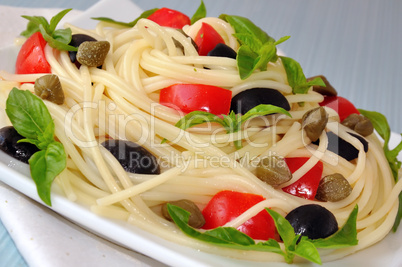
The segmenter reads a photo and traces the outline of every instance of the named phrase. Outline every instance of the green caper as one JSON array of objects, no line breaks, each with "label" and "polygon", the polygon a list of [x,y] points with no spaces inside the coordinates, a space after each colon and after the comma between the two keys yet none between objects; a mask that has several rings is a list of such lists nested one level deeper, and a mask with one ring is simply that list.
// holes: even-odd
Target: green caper
[{"label": "green caper", "polygon": [[312,77],[308,78],[307,77],[307,81],[311,81],[318,77],[319,77],[322,79],[326,86],[324,87],[325,86],[314,85],[312,90],[326,96],[337,96],[337,92],[335,88],[329,83],[325,76],[321,75],[320,75]]},{"label": "green caper", "polygon": [[76,58],[78,62],[84,65],[91,67],[97,67],[102,65],[105,59],[110,48],[110,43],[106,41],[85,41],[79,45]]},{"label": "green caper", "polygon": [[163,204],[161,210],[162,210],[162,214],[167,220],[172,221],[172,219],[169,213],[168,212],[167,205],[168,203],[179,207],[189,212],[190,214],[189,220],[188,224],[193,227],[196,228],[200,228],[205,224],[205,220],[200,210],[196,204],[190,200],[186,199],[182,199],[180,200],[174,201]]},{"label": "green caper", "polygon": [[355,113],[350,115],[342,121],[342,125],[343,125],[355,131],[361,135],[363,136],[367,136],[373,133],[374,129],[373,125],[369,119],[361,115]]},{"label": "green caper", "polygon": [[35,80],[34,89],[35,94],[45,100],[47,100],[59,105],[63,104],[65,98],[63,90],[59,79],[57,75],[52,74],[48,74],[41,77]]},{"label": "green caper", "polygon": [[286,182],[287,182],[292,178],[292,174],[289,169],[284,159],[280,157],[276,156],[270,156],[262,159],[258,164],[256,170],[256,176],[261,180],[273,186],[277,186]]},{"label": "green caper", "polygon": [[352,188],[348,181],[344,177],[344,176],[338,173],[336,173],[323,177],[320,181],[315,198],[318,200],[334,202],[339,201],[347,197],[351,194]]},{"label": "green caper", "polygon": [[310,139],[313,142],[317,141],[321,134],[325,128],[328,121],[328,114],[323,107],[319,107],[311,110],[310,110],[303,115],[302,122],[302,126],[304,129],[307,135]]}]

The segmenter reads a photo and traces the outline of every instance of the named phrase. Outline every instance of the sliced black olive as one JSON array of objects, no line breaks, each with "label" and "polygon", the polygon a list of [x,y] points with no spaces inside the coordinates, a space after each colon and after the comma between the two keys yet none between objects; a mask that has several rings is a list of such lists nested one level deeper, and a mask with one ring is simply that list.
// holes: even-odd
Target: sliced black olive
[{"label": "sliced black olive", "polygon": [[[69,44],[70,45],[78,48],[80,44],[86,41],[97,41],[96,39],[88,35],[84,34],[74,34],[73,33],[72,38]],[[77,53],[77,51],[69,51],[69,56],[72,63],[78,63],[78,66],[77,66],[78,68],[80,64],[77,61],[76,57]]]},{"label": "sliced black olive", "polygon": [[[190,215],[188,223],[189,225],[195,228],[201,228],[205,223],[205,219],[201,211],[195,203],[190,200],[186,199],[181,200],[169,202],[169,204],[171,204],[179,207],[189,212],[191,214]],[[172,221],[173,221],[169,213],[168,214],[167,203],[166,203],[162,205],[162,214],[167,220]]]},{"label": "sliced black olive", "polygon": [[207,56],[226,57],[234,59],[236,59],[237,55],[236,51],[227,45],[222,43],[218,43],[210,52],[208,52]]},{"label": "sliced black olive", "polygon": [[338,224],[334,215],[330,211],[323,207],[319,205],[315,204],[309,204],[307,205],[299,206],[287,214],[286,218],[294,229],[296,234],[299,234],[303,236],[306,236],[311,239],[325,238],[335,233],[338,229]]},{"label": "sliced black olive", "polygon": [[277,106],[289,111],[290,107],[289,103],[285,97],[278,91],[274,89],[266,88],[253,88],[244,91],[234,96],[231,101],[231,105],[230,110],[237,114],[244,114],[251,109],[261,104],[269,104]]},{"label": "sliced black olive", "polygon": [[308,78],[307,77],[307,81],[311,81],[318,77],[319,77],[322,79],[326,86],[324,87],[325,86],[314,85],[312,90],[326,96],[337,96],[337,92],[335,88],[329,83],[325,76],[321,75],[320,75],[312,77]]},{"label": "sliced black olive", "polygon": [[[328,140],[328,145],[327,149],[349,161],[350,161],[357,158],[359,152],[354,146],[343,139],[339,137],[339,136],[332,132],[327,132]],[[368,144],[367,140],[360,136],[352,133],[347,133],[355,137],[363,144],[364,150],[366,153],[368,150]],[[318,145],[320,140],[316,140],[318,141],[312,143]]]},{"label": "sliced black olive", "polygon": [[25,138],[18,133],[13,126],[7,126],[0,129],[0,149],[12,157],[25,163],[28,163],[28,161],[33,154],[40,150],[36,146],[30,143],[22,142],[18,143],[19,139],[20,140]]},{"label": "sliced black olive", "polygon": [[142,174],[160,174],[160,168],[158,163],[156,157],[147,150],[141,146],[133,142],[124,140],[108,140],[102,143],[102,144],[106,149],[110,151],[113,156],[118,160],[124,169],[128,172]]}]

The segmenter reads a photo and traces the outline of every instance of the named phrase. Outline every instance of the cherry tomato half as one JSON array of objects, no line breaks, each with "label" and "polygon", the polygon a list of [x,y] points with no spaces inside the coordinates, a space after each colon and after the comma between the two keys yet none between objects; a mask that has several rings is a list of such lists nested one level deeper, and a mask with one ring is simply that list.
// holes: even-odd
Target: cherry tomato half
[{"label": "cherry tomato half", "polygon": [[204,111],[215,114],[215,115],[228,114],[230,108],[231,96],[231,91],[226,89],[210,85],[194,84],[175,84],[161,90],[160,95],[160,104],[188,113],[194,111]]},{"label": "cherry tomato half", "polygon": [[[316,165],[297,181],[290,185],[282,188],[283,191],[296,196],[307,199],[312,200],[314,199],[316,194],[319,183],[322,175],[323,169],[323,164],[320,160]],[[293,173],[299,169],[309,158],[305,157],[295,157],[293,158],[285,158],[285,162],[286,162],[291,172]]]},{"label": "cherry tomato half", "polygon": [[36,32],[28,38],[22,46],[17,57],[15,70],[16,74],[23,74],[46,73],[51,73],[51,67],[46,59],[44,49],[46,45],[46,42],[42,36],[41,32]]},{"label": "cherry tomato half", "polygon": [[320,106],[326,106],[335,110],[338,114],[341,122],[347,117],[351,114],[356,113],[356,114],[360,114],[360,113],[356,108],[350,101],[345,98],[338,96],[325,96],[324,101],[320,103]]},{"label": "cherry tomato half", "polygon": [[194,40],[198,47],[198,52],[200,56],[205,56],[213,49],[214,49],[217,44],[221,43],[225,43],[223,39],[220,35],[212,26],[208,24],[203,22],[201,27],[196,36]]},{"label": "cherry tomato half", "polygon": [[[206,229],[213,229],[217,227],[222,226],[236,218],[256,204],[264,200],[263,196],[246,193],[243,193],[225,190],[217,193],[209,202],[202,212],[206,222],[203,228]],[[265,240],[277,237],[276,227],[272,218],[267,211],[263,210],[255,216],[251,218],[241,225],[237,229],[254,239]]]},{"label": "cherry tomato half", "polygon": [[184,27],[185,25],[189,25],[192,23],[191,22],[190,18],[186,15],[178,11],[166,8],[161,8],[156,11],[148,17],[148,19],[153,21],[162,26],[180,29]]}]

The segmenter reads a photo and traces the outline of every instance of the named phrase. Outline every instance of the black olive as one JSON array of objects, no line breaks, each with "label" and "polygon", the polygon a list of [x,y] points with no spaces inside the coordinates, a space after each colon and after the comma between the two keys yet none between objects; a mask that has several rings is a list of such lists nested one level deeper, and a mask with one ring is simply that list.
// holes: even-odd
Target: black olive
[{"label": "black olive", "polygon": [[335,233],[338,229],[338,224],[334,215],[330,211],[323,207],[319,205],[315,204],[309,204],[307,205],[299,206],[287,214],[286,218],[294,229],[296,234],[299,234],[303,236],[307,236],[309,239],[325,238]]},{"label": "black olive", "polygon": [[[97,41],[96,39],[88,35],[84,34],[74,34],[73,33],[72,38],[69,44],[70,45],[78,48],[80,44],[86,41]],[[69,51],[69,55],[71,62],[76,64],[78,68],[80,65],[81,64],[77,61],[76,54],[77,56],[77,51]]]},{"label": "black olive", "polygon": [[[354,146],[343,139],[339,137],[339,136],[332,132],[327,132],[328,140],[328,145],[327,149],[349,161],[350,161],[357,158],[359,152]],[[363,144],[364,150],[366,153],[368,150],[368,144],[367,140],[360,136],[352,133],[347,133],[355,137]],[[314,144],[319,144],[319,139],[316,143],[315,141]]]},{"label": "black olive", "polygon": [[231,101],[231,105],[230,110],[237,114],[244,114],[251,109],[261,104],[269,104],[277,106],[289,111],[290,107],[289,103],[285,97],[278,91],[274,89],[266,88],[253,88],[244,91],[234,96]]},{"label": "black olive", "polygon": [[130,141],[120,140],[108,140],[102,143],[102,144],[106,149],[110,151],[113,156],[117,159],[124,169],[128,172],[142,174],[160,174],[160,168],[158,163],[156,157],[147,150],[141,146],[135,143]]},{"label": "black olive", "polygon": [[215,48],[208,52],[207,56],[226,57],[234,59],[236,59],[237,55],[236,51],[234,50],[230,47],[225,44],[221,43],[220,43],[216,45]]},{"label": "black olive", "polygon": [[18,133],[13,126],[7,126],[0,129],[0,149],[12,157],[25,163],[28,163],[29,158],[36,152],[40,150],[34,145],[26,142],[22,142],[18,143],[19,139],[20,140],[25,138]]}]

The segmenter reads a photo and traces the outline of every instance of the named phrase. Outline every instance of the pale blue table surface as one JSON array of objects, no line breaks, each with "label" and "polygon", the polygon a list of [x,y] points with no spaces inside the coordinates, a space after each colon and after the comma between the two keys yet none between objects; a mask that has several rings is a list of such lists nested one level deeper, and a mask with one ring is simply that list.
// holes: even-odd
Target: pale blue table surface
[{"label": "pale blue table surface", "polygon": [[[222,13],[242,15],[252,19],[254,23],[258,25],[276,39],[289,34],[292,38],[279,46],[286,54],[300,62],[307,77],[323,73],[341,95],[351,100],[359,108],[378,111],[386,115],[393,131],[402,133],[402,124],[400,106],[402,99],[402,1],[396,0],[342,0],[334,1],[312,0],[284,0],[280,1],[262,0],[204,0],[209,16],[217,16]],[[98,1],[94,0],[0,0],[0,5],[47,8],[45,7],[70,8],[84,10]],[[25,262],[19,254],[6,230],[0,222],[0,267],[7,262],[7,266],[27,266]],[[199,4],[199,0],[132,0],[144,10],[156,7],[167,7],[179,10],[191,16]]]}]

